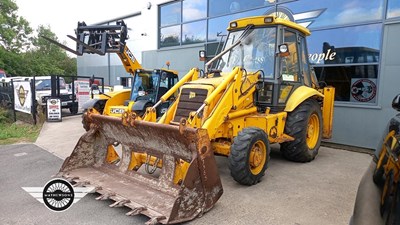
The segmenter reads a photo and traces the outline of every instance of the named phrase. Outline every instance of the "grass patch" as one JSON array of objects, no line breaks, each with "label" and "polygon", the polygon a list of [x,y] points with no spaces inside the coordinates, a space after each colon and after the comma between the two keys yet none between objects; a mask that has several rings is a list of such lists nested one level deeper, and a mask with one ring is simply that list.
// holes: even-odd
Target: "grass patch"
[{"label": "grass patch", "polygon": [[11,123],[0,123],[0,145],[10,144],[24,142],[31,142],[29,143],[35,142],[39,134],[41,129],[41,125],[36,125],[15,123],[9,124]]}]

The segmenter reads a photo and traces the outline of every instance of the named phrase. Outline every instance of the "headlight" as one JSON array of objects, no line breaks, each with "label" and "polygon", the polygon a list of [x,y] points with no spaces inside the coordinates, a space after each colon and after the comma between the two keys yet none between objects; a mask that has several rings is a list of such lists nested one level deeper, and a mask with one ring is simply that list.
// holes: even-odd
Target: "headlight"
[{"label": "headlight", "polygon": [[71,93],[69,96],[70,101],[71,100],[73,99],[73,95]]}]

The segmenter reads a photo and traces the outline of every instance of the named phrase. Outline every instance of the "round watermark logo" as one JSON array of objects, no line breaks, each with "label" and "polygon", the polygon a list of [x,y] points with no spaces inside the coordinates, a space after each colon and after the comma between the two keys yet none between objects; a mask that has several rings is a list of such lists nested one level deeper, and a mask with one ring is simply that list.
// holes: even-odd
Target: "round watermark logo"
[{"label": "round watermark logo", "polygon": [[43,190],[43,200],[46,206],[51,210],[59,212],[67,210],[72,204],[75,196],[73,186],[67,181],[63,179],[53,179],[46,184]]}]

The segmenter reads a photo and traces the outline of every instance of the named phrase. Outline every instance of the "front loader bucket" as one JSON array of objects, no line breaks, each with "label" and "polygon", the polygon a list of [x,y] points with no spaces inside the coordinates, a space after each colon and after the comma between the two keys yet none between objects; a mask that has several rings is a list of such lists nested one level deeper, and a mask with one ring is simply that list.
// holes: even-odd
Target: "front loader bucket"
[{"label": "front loader bucket", "polygon": [[[132,209],[127,215],[143,214],[151,218],[146,224],[154,224],[158,223],[167,224],[178,223],[194,219],[211,209],[221,196],[223,191],[214,156],[206,130],[147,122],[134,120],[127,126],[122,124],[122,119],[113,117],[91,114],[92,125],[90,130],[81,137],[72,153],[64,162],[58,175],[63,177],[78,185],[94,186],[96,191],[102,195],[97,199],[110,199],[115,201],[110,207],[125,206]],[[130,164],[133,153],[144,153],[162,159],[162,166],[158,178],[131,169]],[[106,159],[108,147],[116,143],[122,144],[122,153],[118,164],[109,163]],[[182,161],[189,163],[184,177],[178,182],[174,182],[176,163]]]}]

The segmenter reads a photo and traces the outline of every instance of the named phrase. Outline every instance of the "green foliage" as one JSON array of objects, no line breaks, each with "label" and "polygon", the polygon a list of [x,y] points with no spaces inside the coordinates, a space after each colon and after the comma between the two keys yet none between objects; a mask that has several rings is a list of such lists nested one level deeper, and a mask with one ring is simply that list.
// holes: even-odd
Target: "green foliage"
[{"label": "green foliage", "polygon": [[14,0],[0,0],[0,60],[0,69],[4,69],[7,74],[14,76],[26,76],[63,75],[67,75],[71,76],[76,75],[77,67],[76,58],[70,58],[63,49],[42,38],[43,35],[58,42],[56,35],[51,31],[50,27],[41,25],[36,29],[37,36],[32,35],[33,30],[29,25],[28,21],[17,15],[18,7]]},{"label": "green foliage", "polygon": [[12,111],[8,110],[5,109],[1,108],[0,108],[0,124],[6,124],[12,122],[12,116],[10,112]]},{"label": "green foliage", "polygon": [[14,0],[0,0],[0,25],[1,23],[0,30],[0,46],[11,52],[19,53],[23,48],[29,48],[30,44],[30,36],[33,30],[29,25],[28,21],[21,17],[20,18],[17,14],[18,7]]},{"label": "green foliage", "polygon": [[3,132],[0,132],[0,144],[8,144],[20,142],[34,142],[37,138],[40,132],[41,126],[37,125],[23,124],[15,124],[17,123],[9,124],[1,124],[0,122],[0,130]]}]

